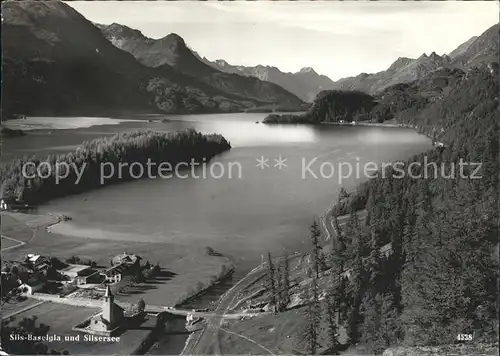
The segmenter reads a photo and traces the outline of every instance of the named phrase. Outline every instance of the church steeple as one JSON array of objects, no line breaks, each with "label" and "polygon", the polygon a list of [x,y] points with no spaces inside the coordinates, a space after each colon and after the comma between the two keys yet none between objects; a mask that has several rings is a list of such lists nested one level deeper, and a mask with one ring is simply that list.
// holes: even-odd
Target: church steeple
[{"label": "church steeple", "polygon": [[102,309],[102,315],[103,319],[107,321],[111,325],[115,324],[114,323],[113,317],[114,315],[113,311],[114,303],[114,297],[112,293],[111,292],[109,285],[107,285],[104,297],[104,301]]},{"label": "church steeple", "polygon": [[114,298],[113,294],[111,292],[109,285],[108,286],[107,284],[105,293],[104,297],[106,302],[109,299],[113,300]]}]

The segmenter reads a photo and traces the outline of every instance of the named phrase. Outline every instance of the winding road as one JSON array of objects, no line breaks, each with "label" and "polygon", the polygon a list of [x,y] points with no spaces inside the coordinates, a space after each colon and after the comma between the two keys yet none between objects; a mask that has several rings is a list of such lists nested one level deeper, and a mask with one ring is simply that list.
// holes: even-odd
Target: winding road
[{"label": "winding road", "polygon": [[[273,355],[272,351],[245,336],[235,333],[222,327],[224,320],[230,318],[234,319],[243,316],[253,316],[249,313],[230,313],[231,308],[234,304],[235,300],[239,293],[267,274],[266,262],[249,273],[222,296],[214,312],[192,312],[194,316],[204,317],[206,321],[205,327],[198,336],[188,341],[188,344],[183,351],[182,355],[193,355],[222,354],[221,346],[219,342],[219,332],[227,332],[243,338],[255,344],[261,348],[267,353]],[[337,236],[332,219],[331,209],[328,209],[321,221],[321,229],[326,241]],[[347,215],[338,218],[339,226],[345,225],[349,216]],[[364,218],[365,212],[360,214],[360,218]],[[295,254],[288,257],[295,258],[299,254]],[[283,257],[275,259],[278,263]]]},{"label": "winding road", "polygon": [[[236,315],[238,319],[243,316],[256,316],[268,313],[230,313],[231,308],[234,306],[236,298],[240,292],[244,290],[267,274],[266,262],[263,265],[256,268],[249,273],[242,279],[238,282],[220,298],[219,303],[213,313],[206,313],[206,325],[200,337],[189,342],[193,345],[188,345],[183,352],[184,355],[193,355],[222,354],[218,336],[220,331],[225,332],[234,333],[222,327],[224,319],[234,318]],[[242,335],[233,333],[238,336],[244,338],[260,347],[271,354],[272,352],[256,342]],[[276,263],[282,261],[284,257],[275,258]],[[299,253],[295,253],[287,258],[296,258]]]}]

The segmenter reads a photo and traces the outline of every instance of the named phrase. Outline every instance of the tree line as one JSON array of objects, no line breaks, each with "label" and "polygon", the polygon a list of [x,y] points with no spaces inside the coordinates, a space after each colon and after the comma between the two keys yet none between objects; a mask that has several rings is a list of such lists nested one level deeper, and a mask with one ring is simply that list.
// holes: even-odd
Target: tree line
[{"label": "tree line", "polygon": [[268,253],[268,274],[267,287],[269,288],[271,295],[271,308],[273,308],[275,312],[281,312],[286,310],[288,305],[291,301],[291,289],[290,270],[288,253],[285,250],[285,255],[281,261],[273,261],[271,253]]},{"label": "tree line", "polygon": [[[362,184],[351,194],[343,193],[333,211],[335,224],[340,233],[333,239],[330,253],[326,256],[331,280],[327,285],[325,302],[320,304],[317,291],[318,281],[325,277],[316,272],[317,265],[320,272],[325,258],[318,252],[315,223],[311,227],[313,266],[311,294],[305,333],[309,353],[316,354],[318,343],[318,314],[327,313],[332,336],[339,326],[345,326],[349,345],[364,345],[371,352],[378,354],[391,345],[435,345],[456,343],[458,334],[471,334],[474,342],[496,342],[498,338],[498,205],[499,167],[498,124],[500,117],[498,104],[499,78],[485,68],[476,68],[457,79],[445,93],[410,115],[408,111],[398,116],[399,123],[412,123],[422,132],[435,135],[445,145],[411,157],[404,163],[407,168],[412,162],[420,162],[422,166],[413,168],[413,174],[422,173],[424,160],[446,167],[444,176],[431,165],[427,179],[395,178],[389,166],[384,178],[380,175]],[[466,162],[480,162],[482,179],[461,178],[458,173],[458,163],[460,159]],[[340,227],[336,216],[348,215],[347,223]],[[329,347],[336,351],[337,340],[331,336]],[[382,254],[380,248],[389,244],[391,254]],[[361,220],[358,213],[362,210],[366,210],[366,219]],[[466,166],[465,173],[472,173]]]},{"label": "tree line", "polygon": [[369,120],[368,115],[376,105],[375,97],[359,91],[323,90],[316,97],[308,111],[306,113],[297,115],[291,114],[277,115],[279,114],[270,114],[264,119],[264,123],[284,123],[295,124],[299,123],[312,124],[317,124],[322,122],[359,121]]}]

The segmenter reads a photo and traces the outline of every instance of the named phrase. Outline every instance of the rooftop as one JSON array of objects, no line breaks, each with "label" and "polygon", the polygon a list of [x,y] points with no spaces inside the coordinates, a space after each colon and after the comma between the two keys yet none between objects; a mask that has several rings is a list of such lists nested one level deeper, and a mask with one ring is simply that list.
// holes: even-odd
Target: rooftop
[{"label": "rooftop", "polygon": [[131,264],[135,263],[136,261],[141,259],[141,257],[133,254],[128,254],[127,252],[123,252],[125,253],[114,256],[112,260],[114,264],[126,263]]},{"label": "rooftop", "polygon": [[91,268],[91,267],[87,265],[69,264],[68,266],[60,270],[60,272],[65,273],[77,273],[84,270]]},{"label": "rooftop", "polygon": [[123,273],[127,268],[127,267],[126,263],[123,263],[116,265],[104,271],[104,272],[107,276],[109,273],[117,272],[115,273]]}]

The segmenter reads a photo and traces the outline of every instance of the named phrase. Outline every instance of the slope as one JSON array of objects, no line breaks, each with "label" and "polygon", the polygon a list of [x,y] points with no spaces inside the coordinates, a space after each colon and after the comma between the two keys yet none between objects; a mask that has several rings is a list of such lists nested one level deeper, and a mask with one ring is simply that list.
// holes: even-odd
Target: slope
[{"label": "slope", "polygon": [[117,47],[132,54],[139,61],[148,67],[161,68],[168,65],[181,72],[227,93],[232,93],[244,97],[263,102],[292,106],[299,106],[303,104],[301,100],[281,87],[277,85],[253,78],[230,73],[224,73],[202,62],[188,47],[183,39],[176,34],[171,34],[159,39],[152,39],[145,36],[139,31],[119,24],[114,23],[108,26],[104,25],[98,25],[107,39]]},{"label": "slope", "polygon": [[133,112],[158,112],[181,113],[239,111],[264,103],[219,90],[192,77],[184,75],[167,65],[157,68],[149,68],[138,62],[132,55],[113,46],[94,25],[71,7],[61,1],[29,2],[8,1],[2,3],[3,21],[3,73],[2,110],[5,117],[14,113],[30,115],[112,115]]}]

